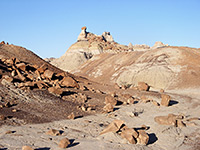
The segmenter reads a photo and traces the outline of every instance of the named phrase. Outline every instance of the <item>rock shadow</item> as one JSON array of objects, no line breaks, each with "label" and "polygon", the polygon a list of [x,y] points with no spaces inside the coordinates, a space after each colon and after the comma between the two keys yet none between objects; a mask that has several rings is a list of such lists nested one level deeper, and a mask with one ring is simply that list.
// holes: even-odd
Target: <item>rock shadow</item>
[{"label": "rock shadow", "polygon": [[175,100],[170,100],[169,102],[169,106],[172,106],[178,104],[179,102]]},{"label": "rock shadow", "polygon": [[147,134],[149,135],[149,140],[147,144],[147,145],[155,143],[158,139],[154,133]]},{"label": "rock shadow", "polygon": [[117,106],[122,105],[124,103],[121,101],[117,101],[116,107]]},{"label": "rock shadow", "polygon": [[0,148],[0,150],[8,150],[8,148]]},{"label": "rock shadow", "polygon": [[74,139],[70,139],[70,141],[69,139],[70,143],[67,148],[73,147],[81,143],[78,142],[73,142],[76,140]]},{"label": "rock shadow", "polygon": [[49,147],[45,147],[43,148],[38,148],[34,150],[50,150],[50,148]]}]

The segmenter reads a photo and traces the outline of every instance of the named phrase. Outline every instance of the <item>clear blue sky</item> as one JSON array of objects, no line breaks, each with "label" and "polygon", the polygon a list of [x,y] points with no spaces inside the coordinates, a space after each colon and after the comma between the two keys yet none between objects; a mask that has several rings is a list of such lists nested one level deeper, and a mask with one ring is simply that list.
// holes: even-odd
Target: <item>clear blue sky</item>
[{"label": "clear blue sky", "polygon": [[43,58],[50,57],[59,57],[64,54],[71,44],[75,43],[82,26],[87,26],[88,30],[87,31],[97,34],[101,34],[105,31],[110,31],[115,41],[119,43],[128,45],[129,41],[133,44],[147,44],[151,46],[153,45],[155,41],[161,41],[170,45],[185,46],[200,48],[200,0],[0,0],[0,41],[3,40],[12,44],[22,46],[34,52]]}]

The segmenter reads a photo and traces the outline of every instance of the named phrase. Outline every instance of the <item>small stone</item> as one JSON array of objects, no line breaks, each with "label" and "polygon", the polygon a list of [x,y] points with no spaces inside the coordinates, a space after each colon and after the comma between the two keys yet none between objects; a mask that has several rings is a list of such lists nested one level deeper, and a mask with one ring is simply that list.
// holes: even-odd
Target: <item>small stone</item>
[{"label": "small stone", "polygon": [[161,98],[162,98],[161,103],[162,106],[169,106],[169,104],[171,97],[169,95],[163,94],[162,93]]},{"label": "small stone", "polygon": [[2,121],[6,119],[7,118],[3,115],[0,115],[0,121]]},{"label": "small stone", "polygon": [[51,129],[45,133],[48,135],[55,136],[62,135],[59,133],[61,132],[55,129]]},{"label": "small stone", "polygon": [[73,112],[69,115],[68,116],[67,118],[70,119],[75,119],[75,116]]},{"label": "small stone", "polygon": [[152,103],[156,106],[160,106],[160,105],[157,101],[153,100],[152,99]]},{"label": "small stone", "polygon": [[15,132],[16,131],[13,131],[9,130],[4,133],[6,134],[11,134]]},{"label": "small stone", "polygon": [[8,107],[6,108],[13,106],[9,103],[11,102],[7,102],[3,105],[6,107]]},{"label": "small stone", "polygon": [[176,127],[185,127],[186,125],[187,124],[183,123],[183,121],[178,119],[177,121],[176,119]]},{"label": "small stone", "polygon": [[164,90],[162,89],[160,89],[160,93],[164,93]]},{"label": "small stone", "polygon": [[17,109],[13,109],[12,112],[15,112],[13,113],[17,112]]},{"label": "small stone", "polygon": [[35,150],[29,146],[24,146],[23,145],[22,150]]},{"label": "small stone", "polygon": [[61,148],[67,148],[70,143],[69,139],[68,138],[64,138],[59,142],[58,146]]}]

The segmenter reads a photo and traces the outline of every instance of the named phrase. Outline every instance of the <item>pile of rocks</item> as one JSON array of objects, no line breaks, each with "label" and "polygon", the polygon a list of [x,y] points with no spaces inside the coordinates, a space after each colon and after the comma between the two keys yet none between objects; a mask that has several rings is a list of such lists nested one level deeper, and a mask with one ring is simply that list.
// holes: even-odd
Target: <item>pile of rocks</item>
[{"label": "pile of rocks", "polygon": [[136,131],[134,128],[130,128],[125,125],[124,122],[125,121],[119,120],[115,120],[109,124],[100,134],[101,135],[106,133],[111,132],[119,134],[122,138],[124,138],[131,144],[138,144],[147,145],[149,140],[149,136],[148,135],[142,127],[141,129]]},{"label": "pile of rocks", "polygon": [[101,35],[97,35],[86,31],[87,27],[86,28],[85,26],[81,28],[81,33],[79,35],[77,40],[78,42],[83,41],[89,41],[89,48],[94,46],[94,45],[103,50],[109,50],[122,52],[120,51],[126,51],[130,50],[128,46],[124,45],[121,45],[115,42],[111,34],[109,33],[111,32],[103,32],[103,34]]},{"label": "pile of rocks", "polygon": [[9,83],[13,83],[17,88],[26,89],[48,89],[49,92],[54,94],[56,95],[60,95],[64,92],[64,88],[79,88],[79,85],[77,81],[66,73],[56,73],[50,70],[45,64],[39,67],[39,66],[28,64],[19,60],[16,58],[12,58],[8,59],[1,59],[2,63],[7,66],[7,69],[10,73],[10,75],[3,75],[1,83],[4,84],[5,82]]}]

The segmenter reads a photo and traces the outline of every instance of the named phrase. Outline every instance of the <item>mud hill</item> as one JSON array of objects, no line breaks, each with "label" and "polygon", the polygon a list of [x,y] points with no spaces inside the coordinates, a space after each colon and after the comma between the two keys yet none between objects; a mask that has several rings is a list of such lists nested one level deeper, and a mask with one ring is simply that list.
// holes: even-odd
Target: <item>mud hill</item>
[{"label": "mud hill", "polygon": [[[195,48],[170,46],[161,42],[156,42],[154,46],[150,47],[147,45],[132,45],[130,42],[129,46],[119,44],[114,41],[110,33],[105,36],[105,32],[101,35],[96,35],[90,32],[86,32],[86,28],[84,28],[78,38],[77,42],[72,45],[66,52],[62,57],[49,62],[60,68],[85,77],[98,82],[112,84],[116,83],[121,86],[137,86],[137,82],[144,82],[148,83],[151,87],[155,89],[176,90],[187,89],[196,93],[199,88],[200,82],[200,72],[199,67],[200,62],[199,58],[200,54],[200,50]],[[106,40],[107,37],[110,40]]]},{"label": "mud hill", "polygon": [[141,52],[123,52],[116,54],[103,53],[95,56],[84,64],[81,67],[74,71],[74,73],[84,76],[96,81],[115,83],[117,83],[120,85],[131,85],[135,86],[137,83],[142,81],[148,83],[152,88],[172,90],[173,89],[179,90],[184,89],[191,89],[196,90],[200,88],[200,59],[199,61],[200,53],[200,49],[181,47],[173,47],[169,46],[167,47],[159,48],[147,51]]}]

